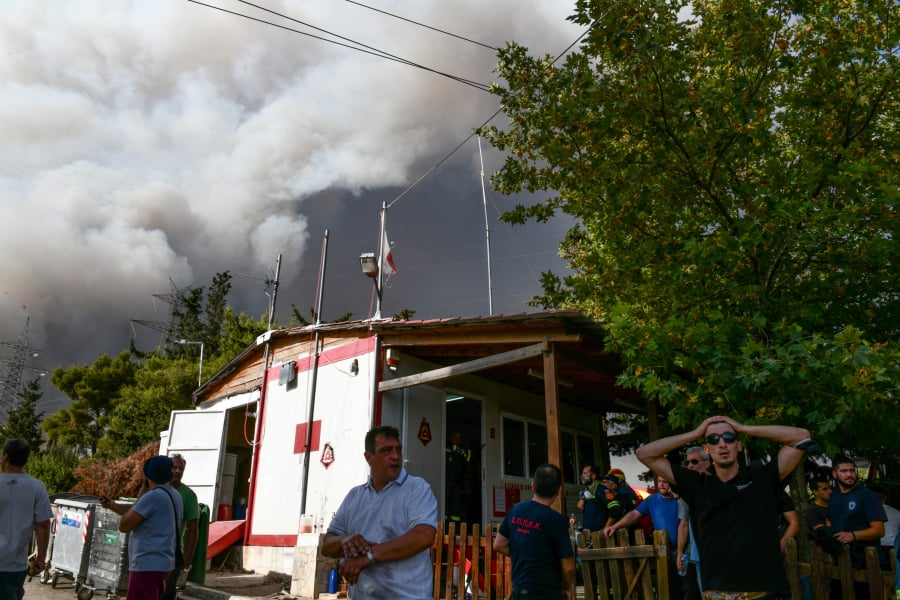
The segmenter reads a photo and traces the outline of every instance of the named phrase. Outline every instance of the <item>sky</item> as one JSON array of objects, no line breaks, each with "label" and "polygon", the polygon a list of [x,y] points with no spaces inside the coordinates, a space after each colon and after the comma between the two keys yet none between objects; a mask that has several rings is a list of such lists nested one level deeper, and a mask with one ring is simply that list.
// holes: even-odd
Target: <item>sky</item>
[{"label": "sky", "polygon": [[[16,343],[28,318],[29,347],[42,351],[28,365],[52,371],[127,349],[131,337],[141,350],[157,347],[160,333],[130,321],[166,321],[168,305],[153,296],[211,283],[214,274],[228,270],[233,276],[231,306],[260,318],[268,304],[264,282],[282,254],[276,316],[286,324],[293,304],[305,314],[314,306],[324,231],[329,232],[322,315],[326,321],[351,311],[356,319],[370,316],[373,284],[359,270],[358,255],[377,250],[381,203],[388,203],[387,228],[398,273],[385,285],[383,315],[413,308],[419,318],[489,315],[485,204],[490,229],[493,313],[508,314],[532,310],[524,302],[540,291],[540,272],[566,270],[556,248],[569,223],[564,217],[547,224],[511,227],[498,221],[498,213],[541,196],[504,197],[488,188],[483,201],[477,140],[473,138],[402,197],[401,193],[443,159],[498,109],[496,96],[446,77],[183,0],[0,1],[0,304],[0,341]],[[487,84],[495,81],[496,51],[365,8],[373,7],[495,47],[513,39],[537,54],[558,55],[583,32],[567,20],[573,3],[544,0],[369,1],[363,6],[346,0],[264,1],[260,6],[439,71]],[[234,0],[212,0],[215,6],[344,43],[351,43]],[[486,177],[502,165],[503,155],[482,143]],[[47,381],[41,410],[52,412],[64,402]],[[0,361],[10,359],[11,348],[2,346]]]}]

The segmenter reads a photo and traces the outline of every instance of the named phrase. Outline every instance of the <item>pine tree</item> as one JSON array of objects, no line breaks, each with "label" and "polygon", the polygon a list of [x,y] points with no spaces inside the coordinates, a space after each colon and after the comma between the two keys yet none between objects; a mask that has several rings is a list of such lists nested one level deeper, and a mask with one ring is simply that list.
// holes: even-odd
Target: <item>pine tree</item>
[{"label": "pine tree", "polygon": [[9,412],[7,416],[7,423],[1,426],[2,435],[3,439],[18,438],[26,440],[34,451],[41,447],[42,441],[41,423],[44,413],[37,413],[37,404],[42,397],[42,393],[39,377],[26,382],[18,395],[19,399]]}]

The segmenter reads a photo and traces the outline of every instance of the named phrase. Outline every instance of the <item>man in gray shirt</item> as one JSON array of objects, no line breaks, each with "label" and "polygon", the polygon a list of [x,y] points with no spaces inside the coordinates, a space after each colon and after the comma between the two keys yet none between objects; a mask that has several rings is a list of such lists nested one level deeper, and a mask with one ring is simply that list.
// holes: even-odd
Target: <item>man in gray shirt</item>
[{"label": "man in gray shirt", "polygon": [[32,449],[24,439],[13,438],[6,442],[0,462],[3,471],[0,475],[0,514],[3,518],[0,524],[0,599],[20,598],[24,593],[23,585],[28,571],[27,552],[32,533],[35,532],[37,556],[35,561],[33,574],[44,569],[50,533],[50,520],[53,516],[46,488],[42,482],[24,473],[23,469]]}]

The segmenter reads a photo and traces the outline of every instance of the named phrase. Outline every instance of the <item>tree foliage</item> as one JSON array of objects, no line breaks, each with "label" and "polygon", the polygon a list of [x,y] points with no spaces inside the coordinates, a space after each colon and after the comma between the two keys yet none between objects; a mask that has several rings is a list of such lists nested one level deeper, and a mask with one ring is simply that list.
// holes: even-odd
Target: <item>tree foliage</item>
[{"label": "tree foliage", "polygon": [[58,443],[67,446],[71,446],[91,454],[97,452],[98,442],[106,432],[114,405],[119,398],[121,388],[133,382],[137,366],[131,359],[130,353],[125,351],[112,358],[104,354],[91,365],[76,365],[67,369],[57,368],[52,375],[52,383],[73,401],[68,406],[47,417],[42,426],[51,445]]},{"label": "tree foliage", "polygon": [[[133,344],[114,358],[104,355],[92,364],[55,370],[52,378],[53,384],[71,399],[70,405],[47,417],[42,425],[51,447],[72,448],[80,455],[109,459],[131,455],[137,449],[158,440],[160,432],[168,428],[171,410],[192,409],[192,393],[196,389],[200,362],[200,342],[204,343],[203,374],[208,377],[249,346],[266,328],[266,322],[234,311],[226,302],[231,276],[225,272],[215,275],[208,294],[203,287],[189,288],[181,292],[173,314],[172,342],[152,351],[139,351]],[[191,344],[178,344],[180,340],[195,342]]]},{"label": "tree foliage", "polygon": [[53,446],[45,450],[32,453],[26,464],[25,470],[31,475],[44,483],[50,494],[71,491],[77,482],[75,472],[82,458],[80,452],[73,447]]},{"label": "tree foliage", "polygon": [[501,192],[549,190],[552,197],[531,207],[518,206],[503,217],[509,222],[545,221],[560,210],[578,219],[559,247],[574,273],[564,278],[545,272],[540,305],[578,308],[607,324],[610,348],[620,354],[626,367],[619,380],[660,401],[671,427],[683,428],[710,412],[729,412],[748,419],[803,424],[824,435],[830,450],[846,446],[863,452],[900,451],[892,425],[898,421],[898,304],[897,201],[900,196],[899,14],[894,0],[768,1],[579,0],[571,20],[590,29],[578,49],[561,62],[532,55],[514,43],[500,50],[499,72],[506,84],[494,86],[510,125],[485,129],[486,138],[510,156],[492,181]]},{"label": "tree foliage", "polygon": [[33,451],[40,450],[43,441],[42,437],[41,422],[44,413],[37,410],[37,405],[43,396],[39,377],[26,381],[19,393],[19,399],[10,410],[7,415],[6,423],[0,425],[0,439],[21,438],[28,442]]}]

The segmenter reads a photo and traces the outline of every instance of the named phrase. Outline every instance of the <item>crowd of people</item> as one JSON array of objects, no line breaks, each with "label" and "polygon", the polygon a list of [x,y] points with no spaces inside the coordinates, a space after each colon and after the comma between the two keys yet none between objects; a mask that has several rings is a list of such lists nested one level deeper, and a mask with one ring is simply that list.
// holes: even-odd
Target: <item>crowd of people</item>
[{"label": "crowd of people", "polygon": [[[803,531],[833,559],[848,545],[855,568],[864,567],[866,547],[882,550],[900,545],[900,511],[884,504],[884,497],[860,483],[854,461],[844,456],[834,456],[830,468],[814,469],[809,478],[810,504],[804,508],[802,525],[784,483],[815,443],[804,428],[773,425],[746,425],[726,416],[713,416],[687,432],[656,440],[639,448],[636,457],[656,475],[656,492],[643,500],[627,483],[621,470],[604,473],[595,465],[585,465],[581,473],[582,490],[577,504],[585,529],[611,536],[636,527],[666,531],[670,542],[670,598],[693,600],[772,600],[791,596],[782,558],[786,540]],[[438,524],[438,504],[429,482],[405,472],[399,430],[382,425],[366,433],[364,457],[371,469],[368,479],[348,492],[330,523],[321,548],[324,556],[340,559],[340,572],[349,582],[353,600],[388,598],[424,600],[432,597],[434,571],[430,555]],[[151,457],[143,466],[144,486],[136,503],[128,504],[101,498],[101,505],[121,515],[120,531],[129,532],[129,600],[170,598],[189,570],[190,558],[197,544],[197,496],[181,482],[186,460],[177,455]],[[569,528],[575,523],[551,507],[564,492],[562,471],[553,464],[538,466],[532,482],[533,499],[512,505],[502,522],[492,548],[512,558],[512,600],[573,600],[575,592],[576,562]],[[9,440],[3,448],[0,494],[0,514],[15,514],[1,533],[9,543],[0,552],[0,598],[21,599],[28,568],[24,553],[33,531],[38,545],[34,569],[43,569],[52,515],[45,486],[22,472],[30,450],[23,440]],[[742,437],[756,437],[780,444],[772,462],[741,466]],[[447,456],[469,462],[455,440]],[[857,598],[868,598],[866,586],[857,586]]]},{"label": "crowd of people", "polygon": [[[171,456],[153,456],[145,462],[142,469],[143,481],[136,503],[117,502],[105,497],[99,498],[102,506],[120,515],[119,531],[128,533],[129,578],[127,600],[167,600],[176,598],[176,589],[183,586],[191,568],[191,561],[182,557],[193,557],[197,542],[199,510],[196,494],[180,480],[187,464],[185,458],[178,454]],[[26,474],[23,470],[32,450],[25,440],[15,438],[5,443],[0,461],[0,514],[3,518],[0,530],[0,600],[21,600],[25,594],[24,585],[26,577],[35,575],[44,570],[50,536],[53,513],[47,489],[41,481]],[[34,552],[27,556],[34,537]]]}]

